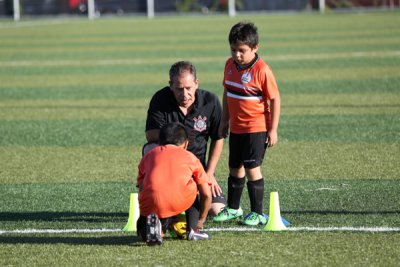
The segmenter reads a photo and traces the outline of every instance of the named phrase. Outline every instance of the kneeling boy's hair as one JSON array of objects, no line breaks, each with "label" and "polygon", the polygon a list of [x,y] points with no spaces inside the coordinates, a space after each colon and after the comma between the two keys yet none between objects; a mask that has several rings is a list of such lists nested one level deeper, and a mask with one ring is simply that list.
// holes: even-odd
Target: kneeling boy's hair
[{"label": "kneeling boy's hair", "polygon": [[180,123],[179,123],[173,122],[175,123],[169,123],[165,125],[160,129],[159,138],[159,144],[162,145],[172,144],[175,145],[180,145],[184,143],[184,142],[188,140],[188,135],[187,131],[184,126]]}]

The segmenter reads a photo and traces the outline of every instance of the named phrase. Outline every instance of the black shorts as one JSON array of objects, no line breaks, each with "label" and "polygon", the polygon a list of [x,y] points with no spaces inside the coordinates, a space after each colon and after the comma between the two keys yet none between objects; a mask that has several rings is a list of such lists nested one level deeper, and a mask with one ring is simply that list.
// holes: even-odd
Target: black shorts
[{"label": "black shorts", "polygon": [[267,132],[256,132],[258,133],[238,134],[230,133],[229,140],[229,168],[240,168],[243,164],[244,168],[253,168],[261,166],[267,147],[266,141],[267,139]]}]

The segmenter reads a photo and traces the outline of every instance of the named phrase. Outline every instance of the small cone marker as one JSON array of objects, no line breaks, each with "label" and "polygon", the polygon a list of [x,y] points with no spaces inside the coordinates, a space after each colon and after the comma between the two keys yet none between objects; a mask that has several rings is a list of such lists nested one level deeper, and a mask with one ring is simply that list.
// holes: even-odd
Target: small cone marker
[{"label": "small cone marker", "polygon": [[129,232],[136,232],[137,230],[137,228],[136,223],[139,217],[140,213],[138,199],[138,194],[136,193],[131,193],[130,196],[130,204],[128,221],[124,228],[123,227],[122,231]]},{"label": "small cone marker", "polygon": [[280,231],[285,230],[287,229],[282,220],[280,213],[280,209],[278,192],[271,192],[270,195],[270,202],[269,217],[267,225],[263,228],[263,231]]}]

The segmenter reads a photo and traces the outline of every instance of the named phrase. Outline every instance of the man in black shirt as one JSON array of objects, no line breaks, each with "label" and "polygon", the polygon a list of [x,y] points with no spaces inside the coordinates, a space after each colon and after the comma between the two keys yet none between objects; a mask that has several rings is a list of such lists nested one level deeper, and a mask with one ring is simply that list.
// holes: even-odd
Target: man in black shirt
[{"label": "man in black shirt", "polygon": [[[157,143],[160,128],[164,125],[171,122],[180,122],[187,128],[189,135],[189,144],[188,149],[199,158],[210,178],[211,188],[213,196],[213,202],[210,209],[210,214],[217,215],[226,204],[226,200],[219,185],[216,180],[214,175],[216,167],[222,151],[224,139],[218,132],[221,116],[221,105],[216,95],[204,90],[198,88],[198,83],[195,66],[191,62],[185,61],[181,61],[172,65],[169,72],[170,80],[168,86],[156,92],[151,99],[148,111],[146,123],[146,138],[149,145],[144,145],[144,153],[152,147],[151,143]],[[206,161],[207,145],[210,138],[210,147],[207,160]]]}]

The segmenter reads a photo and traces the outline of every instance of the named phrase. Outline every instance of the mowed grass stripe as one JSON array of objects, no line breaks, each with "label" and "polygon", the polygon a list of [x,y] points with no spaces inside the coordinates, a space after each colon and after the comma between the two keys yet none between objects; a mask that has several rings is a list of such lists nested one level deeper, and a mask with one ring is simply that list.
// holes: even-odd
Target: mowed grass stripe
[{"label": "mowed grass stripe", "polygon": [[[112,119],[88,119],[66,120],[26,120],[0,121],[2,126],[0,130],[0,146],[6,146],[13,145],[36,146],[48,145],[53,146],[107,145],[123,145],[144,143],[145,118],[114,118]],[[334,140],[342,142],[396,142],[400,141],[400,117],[396,114],[372,114],[362,115],[358,114],[342,115],[283,115],[281,121],[280,132],[282,140],[299,141],[327,141]]]},{"label": "mowed grass stripe", "polygon": [[[112,101],[120,101],[120,99],[127,99],[132,100],[145,98],[149,101],[154,92],[167,84],[167,79],[156,81],[152,84],[137,81],[135,84],[120,84],[116,83],[112,85],[64,85],[56,87],[48,86],[32,87],[28,84],[18,88],[4,88],[0,89],[0,106],[4,107],[9,106],[18,105],[15,100],[21,101],[22,104],[29,100],[40,101],[45,101],[42,103],[49,103],[45,100],[58,100],[54,102],[65,100],[80,100],[84,99],[87,100],[108,99]],[[378,78],[331,80],[330,82],[324,81],[309,80],[305,81],[288,81],[279,79],[278,83],[283,99],[283,105],[287,102],[286,98],[290,95],[301,98],[304,93],[307,98],[310,95],[329,94],[329,98],[334,97],[335,94],[376,94],[378,87],[381,94],[378,99],[385,99],[389,96],[398,103],[398,96],[400,81],[400,77],[382,79]],[[220,81],[212,81],[199,73],[200,87],[212,91],[220,97],[222,96],[222,86]],[[358,99],[354,99],[354,106],[358,103]],[[371,99],[372,103],[376,103],[375,99]]]},{"label": "mowed grass stripe", "polygon": [[[324,80],[318,80],[316,76],[315,80],[299,81],[288,81],[284,79],[278,80],[278,85],[283,96],[292,95],[299,97],[302,95],[326,93],[328,100],[335,94],[363,94],[367,95],[376,93],[378,91],[383,95],[381,97],[385,98],[385,93],[390,93],[394,94],[393,99],[398,101],[399,93],[400,77],[386,77],[383,79],[380,77],[356,79],[342,79],[326,81]],[[359,101],[357,100],[355,104]]]},{"label": "mowed grass stripe", "polygon": [[136,85],[129,84],[121,85],[117,83],[113,85],[84,85],[74,86],[66,85],[55,88],[49,86],[45,88],[41,87],[30,87],[27,85],[20,88],[8,88],[0,89],[0,106],[9,105],[6,103],[12,103],[12,105],[19,101],[23,102],[31,100],[34,101],[44,101],[45,104],[49,102],[45,100],[63,101],[64,100],[80,100],[84,99],[89,101],[93,100],[94,102],[99,99],[106,99],[110,101],[118,101],[122,99],[127,99],[131,100],[147,98],[146,102],[148,102],[153,94],[159,89],[165,86],[167,82],[157,81],[159,82],[152,85],[147,83],[135,84]]},{"label": "mowed grass stripe", "polygon": [[1,126],[0,131],[0,146],[12,145],[35,146],[35,145],[64,146],[99,145],[105,145],[109,146],[135,144],[139,143],[144,144],[145,140],[144,136],[145,122],[144,118],[115,118],[111,119],[89,119],[67,120],[56,120],[52,121],[48,120],[38,121],[0,121]]},{"label": "mowed grass stripe", "polygon": [[[185,58],[200,57],[205,54],[220,58],[225,56],[229,56],[229,45],[225,42],[221,45],[202,45],[194,44],[191,46],[187,44],[179,46],[162,46],[155,51],[149,50],[149,46],[138,47],[128,46],[124,49],[116,49],[113,47],[108,47],[94,48],[90,47],[83,49],[78,47],[70,48],[58,48],[44,49],[37,51],[28,49],[17,51],[10,49],[3,49],[3,52],[0,51],[0,61],[9,61],[18,60],[23,61],[29,58],[32,60],[72,60],[78,57],[82,60],[104,59],[110,59],[143,58],[143,53],[147,59],[154,60],[167,57],[176,58]],[[310,54],[314,53],[318,54],[335,52],[338,53],[345,53],[349,51],[358,52],[366,52],[373,53],[380,50],[398,51],[400,41],[394,41],[388,44],[374,43],[362,45],[357,43],[349,44],[338,43],[337,45],[319,46],[320,45],[311,46],[307,44],[301,45],[283,45],[279,44],[275,45],[271,45],[267,43],[260,45],[259,53],[262,55],[272,54],[273,55],[294,55],[299,54],[299,51],[306,54]]]},{"label": "mowed grass stripe", "polygon": [[[4,184],[0,190],[1,194],[0,199],[8,204],[0,212],[3,218],[8,218],[0,222],[0,229],[19,229],[34,228],[38,229],[105,228],[121,228],[126,224],[129,207],[129,193],[134,185],[134,179],[130,181],[118,182],[55,183],[8,185]],[[397,225],[400,221],[396,204],[399,200],[399,191],[394,180],[385,180],[377,181],[363,180],[355,181],[340,179],[342,180],[318,180],[286,181],[266,180],[266,192],[273,191],[279,191],[281,214],[296,227],[360,227],[381,227],[389,225]],[[206,227],[237,227],[237,222],[233,221],[222,224],[213,222],[209,220]],[[242,206],[245,211],[249,210],[250,206],[248,199],[243,199]],[[12,202],[7,199],[14,194],[21,196]],[[265,199],[264,204],[268,207],[270,199]]]},{"label": "mowed grass stripe", "polygon": [[[11,31],[3,30],[5,39],[0,45],[0,47],[7,48],[21,48],[28,47],[32,48],[82,46],[101,46],[106,44],[115,47],[129,45],[134,46],[146,44],[148,45],[162,42],[168,45],[177,45],[181,36],[186,36],[190,35],[189,42],[193,42],[206,44],[210,42],[219,43],[223,43],[227,39],[220,33],[230,28],[230,21],[225,20],[221,20],[219,25],[209,25],[210,21],[204,21],[195,28],[184,29],[180,23],[178,33],[175,28],[177,23],[170,21],[165,24],[166,28],[161,30],[153,28],[152,21],[143,22],[143,27],[131,27],[119,19],[114,19],[115,27],[111,32],[103,27],[103,31],[89,32],[83,37],[74,29],[69,29],[74,25],[71,22],[51,28],[44,29],[33,36],[32,32],[27,33],[22,30],[16,31]],[[321,25],[306,25],[302,28],[293,30],[292,27],[280,32],[275,31],[274,22],[273,18],[266,18],[259,21],[256,16],[255,22],[261,25],[267,24],[270,26],[259,28],[260,34],[261,42],[276,43],[284,42],[306,43],[318,40],[338,42],[347,40],[352,41],[368,41],[380,39],[384,42],[398,39],[396,36],[400,31],[397,27],[387,27],[387,25],[379,25],[375,23],[378,27],[372,27],[368,29],[362,28],[355,30],[354,27],[344,27],[338,31],[337,27],[330,28],[331,24],[336,22],[332,22]],[[61,35],[56,29],[60,27],[67,28]],[[86,25],[87,21],[82,20],[80,24],[91,27],[93,25]],[[130,19],[131,24],[137,23],[138,19]],[[98,20],[91,23],[100,25],[103,22]],[[391,17],[390,20],[395,21],[396,17]],[[38,38],[29,38],[35,36]],[[106,28],[110,26],[106,24]]]},{"label": "mowed grass stripe", "polygon": [[280,131],[281,139],[291,141],[299,141],[303,140],[308,141],[328,141],[335,140],[339,142],[359,142],[363,141],[378,142],[400,142],[400,117],[396,114],[388,114],[342,115],[336,114],[334,115],[294,115],[282,116],[280,127]]},{"label": "mowed grass stripe", "polygon": [[[150,98],[137,97],[133,98],[123,99],[86,99],[62,100],[58,99],[20,100],[0,101],[0,120],[6,121],[31,120],[62,120],[85,119],[142,118],[146,117]],[[352,114],[356,115],[369,114],[395,114],[400,112],[400,99],[399,94],[393,93],[373,93],[369,94],[361,93],[351,93],[353,94],[342,93],[332,94],[328,99],[326,93],[314,94],[287,94],[286,92],[282,94],[282,115],[348,115]]]},{"label": "mowed grass stripe", "polygon": [[[166,64],[170,64],[172,58],[168,57],[167,58],[149,59],[105,59],[83,60],[45,60],[41,61],[29,60],[0,61],[0,75],[11,74],[15,75],[26,74],[40,74],[52,72],[53,73],[62,72],[76,73],[83,72],[88,73],[105,71],[114,73],[119,72],[125,73],[134,70],[138,72],[143,72],[165,67]],[[344,66],[348,67],[353,66],[367,65],[384,66],[398,66],[400,59],[400,50],[396,51],[378,51],[337,53],[309,54],[273,55],[266,55],[265,60],[276,67],[281,68],[295,68],[304,67],[305,61],[309,67],[331,66],[330,67]],[[205,68],[207,65],[208,71],[212,70],[219,71],[228,57],[226,56],[218,57],[191,57],[190,60],[196,63],[196,67]]]},{"label": "mowed grass stripe", "polygon": [[147,114],[149,98],[133,98],[128,100],[122,99],[116,99],[112,100],[108,99],[65,100],[27,100],[19,101],[17,100],[0,102],[0,120],[55,120],[86,119],[98,119],[127,118],[145,118]]},{"label": "mowed grass stripe", "polygon": [[[142,32],[133,32],[128,33],[123,33],[116,35],[105,34],[101,36],[95,35],[96,36],[88,35],[84,37],[72,37],[67,35],[51,34],[34,38],[13,38],[5,39],[0,45],[1,49],[7,49],[7,51],[18,51],[22,52],[27,51],[43,51],[43,49],[49,49],[49,51],[56,51],[63,48],[67,50],[78,47],[86,50],[89,48],[104,49],[106,50],[110,48],[119,49],[146,49],[146,46],[162,43],[167,47],[176,46],[181,46],[180,36],[187,36],[186,32],[169,32],[161,34],[145,36]],[[290,42],[298,47],[305,46],[316,46],[317,42],[321,42],[322,45],[329,46],[334,46],[340,43],[351,44],[376,44],[377,40],[381,40],[381,44],[389,44],[399,42],[400,38],[396,37],[400,30],[394,29],[381,29],[378,31],[354,31],[350,32],[346,31],[328,32],[322,30],[299,33],[274,33],[270,31],[260,31],[260,42],[268,46],[273,47],[281,46],[286,48]],[[197,35],[192,35],[186,40],[190,44],[204,45],[207,48],[217,48],[227,44],[226,37],[222,35],[221,28],[216,31],[210,31],[205,35],[196,30]],[[215,45],[208,47],[211,42]],[[172,38],[171,33],[176,33]]]},{"label": "mowed grass stripe", "polygon": [[[149,40],[156,42],[161,40],[176,41],[176,38],[171,37],[171,32],[176,36],[193,36],[193,39],[206,40],[210,38],[214,40],[220,36],[219,32],[230,29],[232,22],[224,16],[191,19],[187,17],[183,20],[172,18],[165,19],[159,17],[153,20],[148,20],[141,18],[121,18],[105,20],[98,20],[91,22],[84,20],[67,21],[54,25],[50,23],[47,27],[39,26],[41,30],[34,35],[63,43],[87,42],[91,40],[97,43],[101,43],[111,39],[118,43],[136,40],[142,41]],[[399,31],[394,22],[399,20],[395,13],[382,13],[363,17],[356,14],[343,14],[339,22],[336,16],[312,16],[308,15],[296,17],[287,16],[283,22],[279,17],[269,16],[251,16],[256,23],[265,26],[260,28],[261,35],[266,32],[278,40],[279,36],[299,40],[301,36],[309,36],[308,39],[312,39],[308,32],[319,38],[332,36],[336,38],[342,34],[358,40],[360,35],[369,37],[376,36],[381,37],[385,33],[394,33]],[[2,29],[6,37],[14,37],[27,38],[34,34],[28,29]],[[86,33],[84,37],[78,32],[82,28],[86,28]],[[64,28],[62,34],[57,30],[60,26]],[[248,16],[237,16],[238,21]],[[369,24],[368,30],[365,27],[365,23]],[[95,30],[100,26],[102,31]],[[179,32],[175,30],[179,25]],[[297,27],[293,28],[294,22]],[[36,42],[35,38],[30,41]],[[373,35],[374,31],[378,35]],[[55,38],[61,36],[59,40]]]},{"label": "mowed grass stripe", "polygon": [[[5,244],[2,252],[6,255],[18,255],[18,257],[6,258],[3,262],[10,265],[20,266],[26,264],[28,259],[30,264],[40,266],[49,264],[77,266],[82,265],[94,265],[98,266],[113,265],[125,266],[140,262],[140,266],[164,266],[170,262],[183,265],[185,264],[205,266],[215,262],[230,266],[262,263],[267,262],[271,265],[278,266],[284,263],[291,264],[317,266],[338,263],[351,265],[355,263],[361,266],[396,266],[400,258],[396,246],[400,235],[392,233],[373,234],[367,233],[310,233],[285,232],[280,234],[256,232],[243,233],[239,239],[237,233],[229,232],[213,233],[213,239],[209,242],[200,242],[192,244],[182,241],[173,241],[167,242],[161,247],[150,247],[139,241],[132,234],[114,233],[92,234],[38,235],[2,237],[0,240]],[[254,253],[244,253],[243,248],[260,252],[255,260]],[[221,255],[227,254],[226,248],[221,246],[229,247],[229,254],[221,260]],[[190,248],[202,251],[202,255],[192,252]],[[219,255],[213,257],[203,255]],[[47,258],[43,255],[52,255]],[[303,246],[298,246],[299,242]]]},{"label": "mowed grass stripe", "polygon": [[[355,143],[330,141],[293,141],[289,142],[281,140],[278,145],[267,152],[263,165],[263,171],[266,179],[283,181],[311,179],[320,181],[334,179],[358,180],[367,179],[371,180],[398,179],[400,156],[398,152],[400,148],[399,143],[387,142],[359,142]],[[0,146],[0,167],[1,183],[7,184],[36,183],[102,181],[130,181],[136,177],[137,166],[141,157],[142,144],[119,146],[79,146],[75,147],[39,146],[32,145],[28,146]],[[228,171],[227,163],[228,157],[228,147],[226,143],[223,152],[216,175],[224,187]]]},{"label": "mowed grass stripe", "polygon": [[[141,145],[129,146],[82,146],[72,147],[28,146],[0,147],[1,155],[0,171],[2,184],[17,184],[32,183],[36,184],[57,183],[91,182],[96,183],[122,181],[129,181],[133,182],[137,174],[137,166],[141,157]],[[11,196],[10,201],[15,198]],[[106,189],[108,185],[103,185]]]},{"label": "mowed grass stripe", "polygon": [[[127,53],[149,51],[153,49],[157,51],[170,51],[171,47],[175,47],[177,50],[190,51],[197,51],[196,54],[205,50],[218,50],[223,51],[227,49],[228,44],[224,39],[211,41],[207,39],[200,41],[196,38],[188,38],[184,46],[179,40],[171,42],[164,42],[163,37],[155,41],[143,41],[126,43],[122,42],[111,43],[105,39],[101,42],[96,43],[86,42],[81,44],[55,45],[27,46],[18,46],[2,47],[0,55],[5,54],[16,53],[23,54],[27,53],[34,54],[48,53],[48,54],[64,52],[65,53],[74,52],[79,48],[79,53],[96,53],[100,51],[105,53],[118,51]],[[400,44],[400,38],[393,38],[393,36],[387,36],[389,37],[371,38],[337,39],[333,37],[325,39],[302,40],[301,42],[275,41],[265,41],[267,47],[274,49],[297,48],[299,49],[304,47],[311,48],[322,46],[334,51],[336,47],[346,46],[346,48],[357,47],[375,47],[380,46],[382,47]],[[263,45],[262,40],[259,44]],[[151,44],[151,49],[148,48]]]},{"label": "mowed grass stripe", "polygon": [[[143,73],[137,73],[133,72],[128,75],[124,73],[95,73],[88,75],[84,73],[76,74],[49,74],[36,76],[32,75],[27,75],[9,76],[0,84],[0,89],[29,87],[54,88],[61,86],[79,86],[83,84],[97,85],[101,86],[108,85],[112,86],[119,85],[130,85],[134,86],[138,83],[142,84],[145,83],[150,86],[162,83],[165,84],[169,79],[166,72],[156,71],[152,73],[147,72]],[[394,78],[398,77],[399,70],[390,66],[384,67],[372,66],[364,67],[361,66],[357,67],[344,67],[330,68],[326,67],[316,68],[308,68],[285,70],[279,69],[274,72],[278,80],[291,81],[334,81],[340,79],[350,80],[369,79],[374,77],[383,79]],[[223,72],[212,72],[202,71],[201,78],[205,80],[211,80],[216,82],[222,80]],[[164,83],[153,77],[166,77]]]}]

